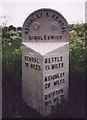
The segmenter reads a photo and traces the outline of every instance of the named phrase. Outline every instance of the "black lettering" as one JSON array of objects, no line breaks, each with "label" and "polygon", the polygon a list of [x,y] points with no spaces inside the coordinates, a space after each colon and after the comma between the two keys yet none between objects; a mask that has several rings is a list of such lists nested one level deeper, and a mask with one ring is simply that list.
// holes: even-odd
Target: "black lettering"
[{"label": "black lettering", "polygon": [[63,65],[65,64],[61,63],[61,67],[65,66]]},{"label": "black lettering", "polygon": [[62,59],[62,55],[60,58],[60,61],[64,61]]},{"label": "black lettering", "polygon": [[60,84],[62,84],[62,79],[60,79]]},{"label": "black lettering", "polygon": [[48,58],[48,62],[50,63],[50,58]]},{"label": "black lettering", "polygon": [[47,17],[49,17],[49,13],[47,11],[46,16]]},{"label": "black lettering", "polygon": [[50,40],[50,36],[48,36],[48,40]]},{"label": "black lettering", "polygon": [[28,56],[25,56],[25,61],[27,57]]},{"label": "black lettering", "polygon": [[47,86],[48,89],[50,87],[50,83],[48,83]]},{"label": "black lettering", "polygon": [[32,17],[30,20],[30,24],[35,21],[34,20]]},{"label": "black lettering", "polygon": [[45,60],[45,63],[47,63],[47,57]]},{"label": "black lettering", "polygon": [[45,101],[47,99],[47,95],[45,95]]},{"label": "black lettering", "polygon": [[32,18],[35,22],[36,18],[34,15]]},{"label": "black lettering", "polygon": [[27,60],[32,61],[32,58],[30,57],[27,58],[29,59]]},{"label": "black lettering", "polygon": [[52,63],[53,61],[54,57],[53,59],[52,57]]},{"label": "black lettering", "polygon": [[29,36],[29,40],[33,39],[32,38],[32,36]]},{"label": "black lettering", "polygon": [[63,83],[65,83],[65,79],[63,79]]},{"label": "black lettering", "polygon": [[55,94],[55,90],[53,93],[53,97]]},{"label": "black lettering", "polygon": [[39,70],[41,70],[41,66],[39,64]]},{"label": "black lettering", "polygon": [[51,100],[49,100],[45,102],[45,106],[49,106],[47,105],[51,104]]},{"label": "black lettering", "polygon": [[63,71],[63,77],[65,73]]},{"label": "black lettering", "polygon": [[29,28],[25,28],[26,31],[29,31]]},{"label": "black lettering", "polygon": [[62,36],[60,36],[60,39],[62,39]]},{"label": "black lettering", "polygon": [[55,97],[54,100],[54,102],[58,102],[59,98],[60,97]]},{"label": "black lettering", "polygon": [[40,14],[36,14],[36,17],[39,18],[40,18]]},{"label": "black lettering", "polygon": [[61,25],[63,29],[64,26],[64,23],[62,21]]},{"label": "black lettering", "polygon": [[49,99],[51,96],[50,92],[48,95]]},{"label": "black lettering", "polygon": [[48,89],[50,87],[50,83],[48,83]]},{"label": "black lettering", "polygon": [[38,37],[34,36],[34,40],[38,39],[36,38]]},{"label": "black lettering", "polygon": [[56,16],[55,20],[57,21],[59,17],[60,16]]},{"label": "black lettering", "polygon": [[57,96],[57,92],[58,92],[56,89],[56,94]]},{"label": "black lettering", "polygon": [[28,27],[30,27],[30,22],[27,22],[26,27],[30,28]]},{"label": "black lettering", "polygon": [[57,57],[55,57],[55,63],[57,61]]},{"label": "black lettering", "polygon": [[58,63],[59,61],[59,56],[57,59]]},{"label": "black lettering", "polygon": [[51,39],[54,39],[54,36],[51,36]]},{"label": "black lettering", "polygon": [[43,36],[41,36],[41,40],[43,40]]},{"label": "black lettering", "polygon": [[52,69],[57,68],[61,67],[60,66],[60,62],[59,64],[52,64]]},{"label": "black lettering", "polygon": [[60,67],[60,62],[59,64],[59,69]]},{"label": "black lettering", "polygon": [[59,19],[58,22],[61,23],[62,21],[63,20]]},{"label": "black lettering", "polygon": [[55,15],[53,13],[52,18],[55,18]]},{"label": "black lettering", "polygon": [[50,76],[48,76],[48,80],[50,81]]},{"label": "black lettering", "polygon": [[48,88],[47,83],[45,85],[45,89]]},{"label": "black lettering", "polygon": [[59,36],[56,36],[57,41],[59,38]]},{"label": "black lettering", "polygon": [[56,82],[54,82],[54,85],[56,85]]},{"label": "black lettering", "polygon": [[60,91],[63,95],[64,92],[63,89],[60,89]]},{"label": "black lettering", "polygon": [[52,65],[52,69],[54,69],[54,65]]},{"label": "black lettering", "polygon": [[25,33],[28,34],[29,32],[29,28],[25,28]]},{"label": "black lettering", "polygon": [[47,69],[45,70],[49,70],[50,68],[50,66],[48,65],[44,67]]},{"label": "black lettering", "polygon": [[41,69],[40,65],[34,64],[30,64],[30,67],[37,70],[41,70]]},{"label": "black lettering", "polygon": [[29,65],[26,61],[25,63],[25,66],[28,67],[29,67]]},{"label": "black lettering", "polygon": [[46,40],[46,34],[44,37],[44,40]]},{"label": "black lettering", "polygon": [[66,32],[66,29],[62,29],[62,33]]},{"label": "black lettering", "polygon": [[45,83],[47,81],[47,77],[45,77]]},{"label": "black lettering", "polygon": [[40,40],[41,38],[41,36],[37,36],[37,39]]},{"label": "black lettering", "polygon": [[28,34],[28,31],[25,31],[25,34]]},{"label": "black lettering", "polygon": [[62,73],[60,73],[60,77],[62,77]]}]

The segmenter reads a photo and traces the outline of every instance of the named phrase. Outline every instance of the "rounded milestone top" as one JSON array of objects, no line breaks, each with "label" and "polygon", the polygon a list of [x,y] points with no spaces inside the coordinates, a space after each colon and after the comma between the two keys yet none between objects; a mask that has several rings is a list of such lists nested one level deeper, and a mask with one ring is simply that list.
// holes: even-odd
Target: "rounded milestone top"
[{"label": "rounded milestone top", "polygon": [[25,21],[23,25],[22,32],[22,36],[23,42],[69,42],[69,29],[68,24],[65,18],[58,12],[54,10],[50,9],[40,9],[30,14]]}]

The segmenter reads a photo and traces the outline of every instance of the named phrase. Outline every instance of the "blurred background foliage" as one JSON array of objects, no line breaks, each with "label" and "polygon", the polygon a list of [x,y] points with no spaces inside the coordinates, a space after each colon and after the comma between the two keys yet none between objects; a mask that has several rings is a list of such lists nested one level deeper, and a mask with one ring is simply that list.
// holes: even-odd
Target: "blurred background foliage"
[{"label": "blurred background foliage", "polygon": [[[2,67],[3,85],[3,93],[6,93],[4,94],[3,95],[4,100],[3,103],[3,116],[13,116],[14,113],[17,114],[18,114],[19,108],[19,102],[16,101],[20,101],[21,97],[22,77],[22,48],[21,50],[22,43],[22,39],[21,32],[22,28],[21,27],[17,27],[17,28],[12,25],[8,26],[10,27],[5,27],[7,26],[2,27]],[[86,44],[87,24],[80,23],[82,24],[76,23],[78,24],[73,24],[69,25],[70,31],[70,75],[71,77],[76,75],[80,76],[76,79],[79,80],[79,78],[86,75],[85,74],[85,70],[87,66],[86,59],[87,53]],[[9,96],[10,94],[10,98]],[[12,112],[13,110],[14,112]],[[16,107],[13,107],[14,106]]]},{"label": "blurred background foliage", "polygon": [[86,64],[86,57],[87,53],[86,52],[86,38],[87,28],[87,24],[72,24],[74,25],[70,25],[70,68],[71,72],[74,72],[75,74],[75,72],[80,75],[84,75],[85,73],[85,69],[87,65]]}]

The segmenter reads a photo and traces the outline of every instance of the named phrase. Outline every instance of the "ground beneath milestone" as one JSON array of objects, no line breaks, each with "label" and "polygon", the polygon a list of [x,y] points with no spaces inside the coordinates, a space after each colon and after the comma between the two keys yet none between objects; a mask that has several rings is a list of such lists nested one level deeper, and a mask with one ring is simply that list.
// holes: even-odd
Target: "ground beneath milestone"
[{"label": "ground beneath milestone", "polygon": [[[49,116],[46,117],[49,118],[84,118],[85,116],[85,77],[72,76],[71,78],[70,76],[70,82],[69,97],[69,101],[68,105],[66,109],[60,112],[56,112],[53,114]],[[6,92],[5,94],[3,97],[3,118],[42,118],[42,116],[40,115],[35,111],[26,105],[22,98],[21,97],[21,90],[19,93],[17,89],[15,93],[14,91],[14,95],[16,97],[11,97],[13,94],[8,93],[9,95],[7,96]],[[15,99],[14,105],[12,101],[14,100]],[[22,87],[17,86],[20,88]],[[7,97],[5,97],[6,94]],[[10,92],[12,92],[11,90]],[[10,99],[10,103],[9,101]],[[7,105],[8,104],[10,105]]]}]

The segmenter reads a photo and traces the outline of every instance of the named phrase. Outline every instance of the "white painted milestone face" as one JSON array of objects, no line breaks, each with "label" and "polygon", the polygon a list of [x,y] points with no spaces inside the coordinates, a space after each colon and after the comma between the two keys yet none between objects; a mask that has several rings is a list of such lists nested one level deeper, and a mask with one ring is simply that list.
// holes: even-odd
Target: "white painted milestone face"
[{"label": "white painted milestone face", "polygon": [[24,23],[22,31],[23,42],[68,42],[69,40],[69,33],[68,35],[69,31],[68,24],[64,17],[59,13],[54,10],[48,9],[42,9],[38,10],[34,12],[29,16],[27,18]]},{"label": "white painted milestone face", "polygon": [[[53,10],[49,9],[41,9],[34,12],[25,20],[22,31],[23,42],[22,63],[22,73],[23,97],[26,103],[33,108],[40,112],[44,116],[49,114],[53,112],[52,108],[55,107],[56,110],[58,104],[62,103],[61,102],[63,98],[65,103],[68,99],[68,94],[69,70],[69,31],[68,24],[63,16],[59,13]],[[54,80],[53,76],[57,77]]]}]

